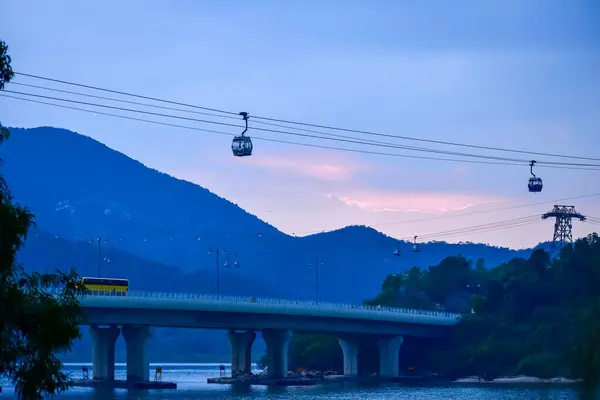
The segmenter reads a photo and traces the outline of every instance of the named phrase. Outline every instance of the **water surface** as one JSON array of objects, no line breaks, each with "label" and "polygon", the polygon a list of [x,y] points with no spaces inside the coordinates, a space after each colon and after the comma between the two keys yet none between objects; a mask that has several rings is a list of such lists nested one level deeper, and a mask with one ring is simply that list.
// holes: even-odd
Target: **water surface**
[{"label": "water surface", "polygon": [[[152,377],[156,366],[163,367],[163,380],[177,382],[178,390],[146,391],[110,390],[106,391],[88,388],[75,388],[57,398],[68,400],[153,400],[157,399],[168,400],[204,399],[211,400],[240,400],[261,399],[280,400],[284,399],[305,400],[332,399],[357,400],[388,400],[392,399],[415,400],[462,400],[466,399],[481,400],[578,400],[575,394],[570,388],[554,387],[526,386],[522,385],[509,387],[461,387],[453,385],[422,387],[410,387],[400,384],[388,384],[363,386],[351,383],[332,384],[317,386],[266,388],[261,386],[236,387],[206,383],[207,378],[219,376],[219,364],[152,364]],[[86,365],[91,371],[91,364],[66,364],[65,370],[75,378],[82,378],[81,366]],[[0,398],[14,398],[13,389],[9,382],[2,381],[3,391]],[[124,364],[116,364],[116,379],[124,379],[126,374]]]}]

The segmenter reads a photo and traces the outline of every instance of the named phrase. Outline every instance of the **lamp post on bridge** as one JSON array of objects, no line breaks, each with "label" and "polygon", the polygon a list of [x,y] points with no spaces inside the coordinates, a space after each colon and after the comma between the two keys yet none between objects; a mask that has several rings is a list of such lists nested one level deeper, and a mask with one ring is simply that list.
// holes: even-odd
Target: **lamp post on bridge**
[{"label": "lamp post on bridge", "polygon": [[308,264],[309,268],[314,267],[315,269],[315,284],[316,304],[319,304],[319,282],[320,278],[319,269],[320,266],[326,264],[317,257],[313,261],[309,261]]},{"label": "lamp post on bridge", "polygon": [[[216,285],[216,294],[218,299],[220,287],[220,254],[226,255],[230,256],[226,250],[220,250],[218,246],[212,246],[209,250],[208,255],[215,255],[215,263]],[[234,267],[239,269],[240,265],[239,261],[235,260],[232,266],[229,261],[225,261],[223,265],[226,268]]]},{"label": "lamp post on bridge", "polygon": [[90,240],[89,242],[90,244],[97,243],[97,277],[101,277],[101,267],[102,255],[101,244],[104,243],[106,244],[111,242],[105,238],[104,240],[100,237],[98,237],[94,240]]}]

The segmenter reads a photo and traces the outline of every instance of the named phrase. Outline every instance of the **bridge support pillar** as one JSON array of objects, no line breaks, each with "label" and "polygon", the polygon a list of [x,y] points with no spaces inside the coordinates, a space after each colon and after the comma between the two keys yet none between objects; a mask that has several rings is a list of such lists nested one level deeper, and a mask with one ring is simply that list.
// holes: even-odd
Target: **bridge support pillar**
[{"label": "bridge support pillar", "polygon": [[292,330],[263,330],[262,335],[267,347],[267,373],[269,377],[278,379],[286,377],[288,373],[288,355],[289,345],[292,335]]},{"label": "bridge support pillar", "polygon": [[112,381],[114,380],[115,372],[115,344],[120,332],[119,328],[114,326],[106,327],[91,326],[89,329],[92,339],[93,345],[92,355],[93,367],[93,380]]},{"label": "bridge support pillar", "polygon": [[121,331],[126,342],[127,356],[127,381],[149,381],[149,363],[147,351],[147,342],[151,335],[149,327],[143,326],[122,326]]},{"label": "bridge support pillar", "polygon": [[399,354],[400,348],[404,340],[403,336],[397,336],[393,337],[385,337],[381,338],[376,342],[379,348],[380,358],[380,377],[395,377],[399,376]]},{"label": "bridge support pillar", "polygon": [[237,332],[230,330],[228,333],[228,337],[231,345],[232,353],[232,377],[236,377],[251,372],[251,353],[252,345],[256,337],[255,331]]},{"label": "bridge support pillar", "polygon": [[358,338],[350,337],[345,337],[343,338],[339,338],[338,341],[343,353],[343,374],[350,376],[358,376],[358,362],[359,342]]}]

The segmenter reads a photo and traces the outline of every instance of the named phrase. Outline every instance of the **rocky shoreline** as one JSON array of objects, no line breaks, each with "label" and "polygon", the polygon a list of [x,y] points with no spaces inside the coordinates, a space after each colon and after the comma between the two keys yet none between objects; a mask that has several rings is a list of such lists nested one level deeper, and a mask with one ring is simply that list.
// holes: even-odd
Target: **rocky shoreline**
[{"label": "rocky shoreline", "polygon": [[462,384],[576,384],[582,381],[561,377],[557,377],[548,379],[526,376],[502,377],[491,380],[486,380],[475,376],[463,378],[453,381],[453,383]]}]

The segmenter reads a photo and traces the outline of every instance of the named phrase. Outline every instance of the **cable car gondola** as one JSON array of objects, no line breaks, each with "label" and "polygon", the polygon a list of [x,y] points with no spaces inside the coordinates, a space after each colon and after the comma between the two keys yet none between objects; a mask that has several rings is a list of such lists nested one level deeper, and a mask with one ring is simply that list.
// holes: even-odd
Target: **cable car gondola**
[{"label": "cable car gondola", "polygon": [[529,178],[528,184],[528,188],[529,192],[538,193],[542,191],[543,185],[542,179],[536,176],[533,172],[533,167],[536,162],[537,161],[533,160],[530,163],[530,170],[532,177]]},{"label": "cable car gondola", "polygon": [[240,136],[235,136],[232,142],[231,148],[234,156],[241,157],[248,156],[252,155],[253,145],[250,137],[244,135],[248,129],[248,119],[249,117],[247,112],[239,112],[239,116],[240,114],[245,122],[245,128]]},{"label": "cable car gondola", "polygon": [[418,236],[414,236],[413,251],[414,252],[420,252],[420,248],[418,244],[417,245],[416,240]]}]

